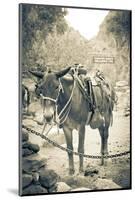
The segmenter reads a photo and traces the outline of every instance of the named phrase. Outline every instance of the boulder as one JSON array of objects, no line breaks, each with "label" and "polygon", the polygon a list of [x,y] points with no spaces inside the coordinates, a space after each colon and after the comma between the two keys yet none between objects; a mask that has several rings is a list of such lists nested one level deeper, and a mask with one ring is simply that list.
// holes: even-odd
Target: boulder
[{"label": "boulder", "polygon": [[37,172],[41,167],[45,166],[45,160],[44,159],[40,160],[32,160],[27,158],[23,158],[22,163],[22,167],[23,171],[28,173],[33,172]]},{"label": "boulder", "polygon": [[33,151],[27,148],[23,149],[22,150],[22,156],[25,157],[30,155],[34,153]]},{"label": "boulder", "polygon": [[[43,160],[46,164],[47,162],[47,160],[44,155],[41,155],[37,153],[30,155],[27,157],[27,159],[32,160],[40,160],[38,161]],[[24,159],[26,159],[25,157]]]},{"label": "boulder", "polygon": [[48,188],[48,193],[52,193],[57,192],[57,184],[54,185],[50,188]]},{"label": "boulder", "polygon": [[24,189],[23,190],[23,195],[28,195],[39,194],[43,194],[44,192],[44,194],[48,193],[47,189],[44,188],[40,185],[31,184],[31,185]]},{"label": "boulder", "polygon": [[22,177],[22,186],[23,188],[29,186],[31,183],[33,179],[32,175],[27,174],[23,174]]},{"label": "boulder", "polygon": [[27,132],[22,131],[22,142],[25,142],[29,140],[29,136]]},{"label": "boulder", "polygon": [[93,177],[93,176],[98,174],[99,172],[99,170],[92,166],[88,168],[87,168],[84,173],[84,176],[89,176]]},{"label": "boulder", "polygon": [[40,173],[39,180],[42,186],[46,188],[50,188],[54,185],[55,185],[58,179],[58,175],[52,170],[43,170],[45,171],[41,170],[43,171],[39,172]]},{"label": "boulder", "polygon": [[64,182],[58,182],[57,185],[57,192],[66,192],[71,190],[71,187]]},{"label": "boulder", "polygon": [[94,182],[95,188],[96,189],[100,189],[98,190],[103,189],[118,189],[122,188],[110,179],[103,179],[99,178]]},{"label": "boulder", "polygon": [[40,149],[39,145],[35,144],[33,144],[30,142],[26,142],[22,144],[22,148],[24,149],[28,148],[27,149],[31,150],[35,153],[37,153]]},{"label": "boulder", "polygon": [[33,172],[32,175],[33,179],[33,183],[38,184],[39,182],[39,173],[37,172]]}]

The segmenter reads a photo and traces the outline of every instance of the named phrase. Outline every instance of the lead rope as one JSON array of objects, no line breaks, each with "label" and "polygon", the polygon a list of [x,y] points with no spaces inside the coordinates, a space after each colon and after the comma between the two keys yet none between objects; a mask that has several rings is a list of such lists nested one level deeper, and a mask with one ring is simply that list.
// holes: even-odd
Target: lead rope
[{"label": "lead rope", "polygon": [[74,89],[76,84],[75,83],[75,79],[74,82],[71,94],[69,99],[63,108],[60,112],[58,116],[60,118],[63,113],[66,109],[70,102],[73,96]]},{"label": "lead rope", "polygon": [[[65,113],[60,119],[59,125],[63,124],[66,120],[68,116],[71,109],[71,102],[69,106],[69,107]],[[62,120],[63,120],[63,121],[62,122]]]}]

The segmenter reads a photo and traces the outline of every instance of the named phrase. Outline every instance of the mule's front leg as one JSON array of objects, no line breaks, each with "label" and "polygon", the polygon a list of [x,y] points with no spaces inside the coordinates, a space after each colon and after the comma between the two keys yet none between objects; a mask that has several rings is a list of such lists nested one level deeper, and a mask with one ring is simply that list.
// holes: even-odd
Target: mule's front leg
[{"label": "mule's front leg", "polygon": [[[85,126],[83,125],[81,125],[79,129],[79,142],[78,149],[78,153],[84,154],[84,146],[85,132]],[[79,166],[79,172],[83,172],[83,155],[79,155],[79,161],[80,159]]]},{"label": "mule's front leg", "polygon": [[[103,127],[99,129],[101,138],[101,155],[104,156],[108,155],[108,127]],[[105,163],[105,158],[102,157],[101,160],[101,165],[104,165]]]},{"label": "mule's front leg", "polygon": [[[63,127],[64,132],[67,145],[67,148],[73,151],[73,142],[72,133],[72,129],[70,129],[67,127]],[[73,153],[72,152],[68,152],[69,164],[69,174],[72,175],[74,174],[75,170],[74,171],[74,166]]]}]

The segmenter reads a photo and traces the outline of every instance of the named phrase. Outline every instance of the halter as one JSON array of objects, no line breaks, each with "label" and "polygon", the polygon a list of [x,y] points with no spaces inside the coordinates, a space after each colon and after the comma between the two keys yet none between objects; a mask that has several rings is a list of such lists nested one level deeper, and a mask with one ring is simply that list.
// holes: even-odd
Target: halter
[{"label": "halter", "polygon": [[46,97],[41,94],[40,95],[43,100],[49,100],[55,103],[57,102],[57,99],[49,98],[51,97]]},{"label": "halter", "polygon": [[57,103],[61,90],[63,94],[64,92],[64,90],[61,82],[59,78],[59,88],[58,92],[57,97],[56,99],[49,97],[43,96],[41,93],[40,95],[43,100],[49,100],[55,103]]},{"label": "halter", "polygon": [[41,94],[40,95],[43,100],[49,100],[55,103],[56,111],[56,120],[55,120],[57,125],[59,125],[63,124],[66,120],[68,116],[71,109],[71,101],[72,99],[75,86],[75,79],[72,80],[74,80],[73,85],[73,86],[70,97],[69,98],[65,105],[62,109],[58,115],[58,111],[57,113],[58,109],[58,104],[57,104],[59,96],[60,96],[60,94],[61,90],[63,94],[64,92],[63,86],[60,79],[59,80],[59,88],[58,92],[57,97],[56,99],[50,97],[44,96]]}]

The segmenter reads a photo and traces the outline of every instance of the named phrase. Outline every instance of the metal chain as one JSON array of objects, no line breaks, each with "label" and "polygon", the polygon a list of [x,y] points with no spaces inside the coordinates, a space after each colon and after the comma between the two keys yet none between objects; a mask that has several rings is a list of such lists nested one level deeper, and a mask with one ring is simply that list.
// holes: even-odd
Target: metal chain
[{"label": "metal chain", "polygon": [[27,127],[24,125],[22,125],[22,129],[23,128],[29,132],[37,136],[39,136],[43,139],[47,141],[47,142],[60,149],[69,153],[74,153],[72,154],[82,156],[88,158],[96,159],[107,158],[105,159],[110,158],[115,158],[124,156],[130,154],[130,151],[127,151],[120,153],[109,155],[101,155],[103,156],[97,155],[89,155],[77,152],[75,152],[72,150],[68,148],[66,148],[60,145],[54,141],[53,141],[44,135]]}]

